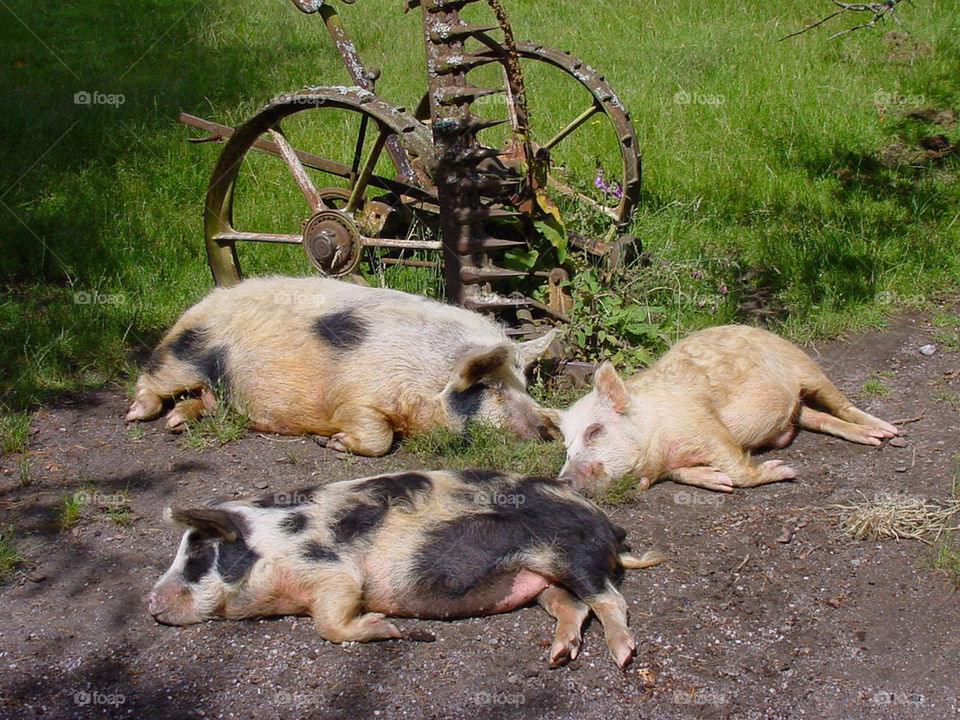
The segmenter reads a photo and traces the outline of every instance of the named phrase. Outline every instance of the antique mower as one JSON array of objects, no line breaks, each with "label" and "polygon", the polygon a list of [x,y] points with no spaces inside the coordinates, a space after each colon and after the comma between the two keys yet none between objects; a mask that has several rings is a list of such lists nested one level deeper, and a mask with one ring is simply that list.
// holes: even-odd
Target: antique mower
[{"label": "antique mower", "polygon": [[[539,321],[566,321],[570,305],[565,238],[556,203],[567,197],[603,223],[596,239],[568,238],[584,251],[614,265],[630,251],[635,238],[622,234],[640,195],[640,163],[635,133],[629,115],[604,77],[573,55],[538,44],[516,41],[499,0],[486,0],[494,21],[475,25],[460,18],[465,7],[480,0],[407,0],[404,11],[421,6],[428,88],[413,113],[378,96],[373,90],[380,70],[364,66],[333,5],[323,0],[292,0],[299,10],[321,16],[355,86],[310,86],[278,97],[236,128],[182,113],[179,120],[210,133],[193,141],[226,141],[210,179],[205,202],[204,231],[209,264],[217,285],[230,286],[241,279],[241,257],[256,244],[299,245],[316,270],[331,277],[358,273],[361,262],[434,269],[448,299],[470,309],[496,312],[519,332],[536,332]],[[559,72],[574,90],[557,120],[538,136],[530,119],[523,73]],[[607,168],[598,160],[595,172],[568,173],[564,148],[583,149],[578,134],[596,131],[598,124],[617,150],[607,147]],[[487,118],[470,107],[504,109],[506,117]],[[295,207],[279,209],[283,189],[295,198]],[[276,212],[255,212],[243,204],[278,205]],[[275,159],[256,161],[251,149]],[[302,147],[301,137],[325,147]]]}]

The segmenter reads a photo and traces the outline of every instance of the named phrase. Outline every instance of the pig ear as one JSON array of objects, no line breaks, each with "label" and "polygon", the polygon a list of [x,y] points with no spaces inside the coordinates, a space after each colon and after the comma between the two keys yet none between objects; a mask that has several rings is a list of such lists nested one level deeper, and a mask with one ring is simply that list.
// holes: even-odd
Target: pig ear
[{"label": "pig ear", "polygon": [[535,362],[546,354],[550,346],[560,335],[560,331],[556,327],[544,335],[538,338],[515,344],[521,367],[525,371]]},{"label": "pig ear", "polygon": [[172,507],[165,509],[164,516],[165,520],[196,530],[205,537],[215,537],[228,542],[234,542],[241,534],[233,517],[229,512],[214,508],[202,508],[186,509]]},{"label": "pig ear", "polygon": [[608,403],[615,412],[621,412],[627,404],[627,390],[623,381],[617,373],[613,365],[608,361],[603,363],[594,375],[594,389],[600,397]]},{"label": "pig ear", "polygon": [[459,392],[463,392],[484,378],[492,375],[501,374],[513,359],[513,347],[507,343],[503,343],[470,352],[461,359],[454,370],[450,383],[453,390]]},{"label": "pig ear", "polygon": [[544,428],[541,432],[541,439],[546,440],[563,440],[561,426],[563,411],[556,409],[539,407],[537,411],[543,423]]}]

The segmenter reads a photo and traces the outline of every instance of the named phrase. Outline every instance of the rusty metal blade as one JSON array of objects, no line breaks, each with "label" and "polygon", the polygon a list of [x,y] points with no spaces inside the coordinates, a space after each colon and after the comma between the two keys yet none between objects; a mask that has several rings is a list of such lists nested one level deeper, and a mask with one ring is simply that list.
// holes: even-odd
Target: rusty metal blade
[{"label": "rusty metal blade", "polygon": [[444,42],[461,40],[467,37],[473,36],[496,30],[501,29],[499,25],[493,25],[485,26],[469,24],[449,25],[445,24],[430,30],[429,35],[431,41],[436,42]]},{"label": "rusty metal blade", "polygon": [[464,283],[471,284],[486,282],[496,280],[521,277],[525,277],[528,273],[521,271],[517,271],[499,267],[491,264],[481,267],[465,266],[461,267],[459,274],[461,279]]},{"label": "rusty metal blade", "polygon": [[482,251],[502,249],[528,245],[523,241],[508,240],[489,236],[476,240],[472,238],[460,238],[457,242],[457,249],[459,253],[465,254]]},{"label": "rusty metal blade", "polygon": [[452,85],[437,90],[435,94],[436,101],[443,105],[447,105],[465,102],[473,102],[479,98],[505,92],[503,88],[485,88],[469,85]]}]

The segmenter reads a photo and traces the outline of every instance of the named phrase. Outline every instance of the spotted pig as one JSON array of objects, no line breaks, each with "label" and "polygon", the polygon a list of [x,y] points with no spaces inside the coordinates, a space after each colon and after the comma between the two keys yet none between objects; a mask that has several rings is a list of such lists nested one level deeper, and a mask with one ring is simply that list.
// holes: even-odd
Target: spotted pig
[{"label": "spotted pig", "polygon": [[394,290],[364,287],[332,279],[273,277],[247,280],[233,287],[217,289],[184,313],[158,346],[150,369],[139,377],[127,421],[152,419],[164,412],[166,403],[179,400],[167,416],[167,427],[177,430],[215,405],[224,396],[247,416],[253,429],[284,434],[315,434],[329,438],[328,447],[367,456],[383,455],[390,449],[395,433],[411,434],[436,424],[458,429],[468,420],[477,419],[510,429],[525,438],[559,437],[555,412],[539,406],[526,392],[525,370],[547,349],[553,335],[521,343],[511,342],[499,325],[476,313]]},{"label": "spotted pig", "polygon": [[602,488],[618,477],[632,476],[642,489],[662,478],[724,492],[795,477],[795,471],[777,459],[755,464],[747,451],[753,448],[786,446],[793,439],[797,426],[830,434],[861,444],[878,445],[898,432],[894,426],[855,407],[801,349],[769,331],[743,326],[720,326],[702,330],[677,343],[654,366],[624,381],[609,362],[596,371],[593,389],[562,414],[561,424],[568,456],[559,477],[576,488]]},{"label": "spotted pig", "polygon": [[193,509],[167,508],[165,518],[186,528],[172,565],[156,584],[148,600],[150,613],[163,624],[182,625],[216,618],[231,619],[308,613],[321,637],[332,642],[380,640],[403,637],[402,631],[386,617],[453,618],[505,612],[535,600],[558,621],[549,661],[556,666],[578,656],[582,625],[591,611],[600,619],[609,651],[620,668],[628,664],[636,646],[627,626],[626,603],[615,585],[624,568],[643,568],[664,559],[654,550],[637,559],[624,546],[625,533],[598,508],[553,479],[524,477],[487,471],[436,471],[399,473],[346,481],[250,500],[224,501]]}]

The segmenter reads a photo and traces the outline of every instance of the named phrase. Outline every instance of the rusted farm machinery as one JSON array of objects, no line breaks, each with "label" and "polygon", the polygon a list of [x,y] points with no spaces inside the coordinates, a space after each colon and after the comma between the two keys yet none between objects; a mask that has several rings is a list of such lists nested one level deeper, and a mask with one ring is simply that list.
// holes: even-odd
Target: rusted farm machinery
[{"label": "rusted farm machinery", "polygon": [[[367,248],[376,248],[382,262],[442,268],[446,298],[471,309],[501,312],[514,327],[541,318],[565,321],[570,300],[564,281],[570,276],[545,239],[532,230],[536,222],[559,217],[551,196],[563,195],[581,200],[606,219],[609,229],[604,238],[577,242],[585,251],[619,259],[635,239],[622,234],[640,193],[640,163],[635,132],[629,116],[605,78],[573,55],[538,44],[516,41],[499,0],[486,0],[496,20],[487,26],[462,21],[460,11],[477,0],[406,0],[404,11],[420,6],[426,53],[428,89],[413,113],[389,102],[373,92],[378,69],[363,66],[331,0],[292,0],[302,12],[320,14],[355,85],[352,87],[308,87],[280,96],[235,128],[183,113],[179,119],[210,134],[194,141],[227,140],[211,176],[205,201],[204,228],[209,263],[217,285],[231,286],[242,277],[238,248],[250,243],[299,244],[317,271],[336,277],[355,272]],[[235,220],[235,193],[245,160],[252,149],[279,157],[303,198],[299,226],[258,232]],[[582,105],[571,109],[569,119],[539,142],[530,124],[522,67],[545,64],[568,75],[582,90]],[[556,159],[564,144],[574,142],[579,128],[600,122],[607,123],[618,146],[620,168],[609,173],[610,184],[598,173],[596,181],[604,187],[603,199],[563,177]],[[293,117],[335,110],[357,116],[357,140],[336,159],[294,147],[281,125]],[[504,93],[507,118],[487,118],[471,111],[471,104],[496,93]],[[511,268],[500,258],[533,249],[538,242],[546,247],[538,264]],[[502,87],[480,87],[470,76],[485,67],[497,68]],[[477,135],[498,125],[507,130],[499,148],[485,145]],[[413,225],[430,230],[425,237],[412,231]],[[388,157],[392,173],[382,171]]]}]

